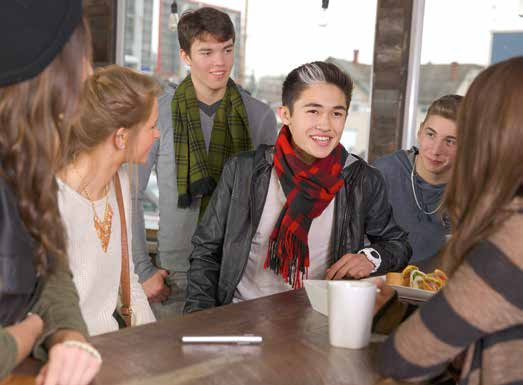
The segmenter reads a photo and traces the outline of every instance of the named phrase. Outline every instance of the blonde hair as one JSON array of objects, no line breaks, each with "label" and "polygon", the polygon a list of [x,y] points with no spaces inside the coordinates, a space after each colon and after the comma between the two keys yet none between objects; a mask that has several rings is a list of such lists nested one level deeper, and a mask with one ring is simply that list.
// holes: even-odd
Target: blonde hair
[{"label": "blonde hair", "polygon": [[152,111],[155,99],[159,95],[161,87],[153,78],[130,69],[116,65],[111,65],[96,70],[86,81],[82,92],[80,105],[81,115],[78,124],[73,127],[70,137],[68,152],[68,160],[72,161],[77,154],[84,152],[88,152],[101,143],[121,127],[129,129],[131,138],[139,126],[147,121]]}]

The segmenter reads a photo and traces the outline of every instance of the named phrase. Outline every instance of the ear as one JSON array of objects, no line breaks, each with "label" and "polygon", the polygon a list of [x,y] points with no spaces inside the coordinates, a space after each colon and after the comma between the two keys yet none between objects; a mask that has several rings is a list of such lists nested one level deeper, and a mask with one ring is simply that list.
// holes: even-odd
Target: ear
[{"label": "ear", "polygon": [[286,106],[282,106],[278,107],[278,114],[280,118],[285,125],[289,125],[290,123],[291,114],[289,108]]},{"label": "ear", "polygon": [[186,65],[191,66],[191,59],[189,53],[182,49],[179,50],[179,55]]},{"label": "ear", "polygon": [[129,131],[128,129],[121,127],[113,133],[113,142],[117,150],[124,150],[127,148]]}]

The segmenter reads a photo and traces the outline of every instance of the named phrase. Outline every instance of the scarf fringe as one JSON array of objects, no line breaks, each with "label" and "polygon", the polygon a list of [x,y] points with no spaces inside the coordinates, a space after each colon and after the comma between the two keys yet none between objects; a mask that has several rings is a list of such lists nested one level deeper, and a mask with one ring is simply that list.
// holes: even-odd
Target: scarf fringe
[{"label": "scarf fringe", "polygon": [[[269,268],[276,274],[280,274],[284,279],[288,283],[295,289],[303,288],[303,279],[308,277],[309,257],[309,252],[308,245],[305,244],[291,232],[281,228],[276,239],[270,238],[266,260],[264,264],[265,269]],[[284,255],[291,255],[293,259],[285,258]]]},{"label": "scarf fringe", "polygon": [[192,199],[190,195],[188,194],[182,194],[184,195],[179,195],[178,200],[177,206],[180,208],[187,208],[191,205],[192,201]]},{"label": "scarf fringe", "polygon": [[199,180],[195,182],[190,185],[189,192],[178,196],[178,208],[187,208],[191,205],[193,196],[203,196],[212,195],[212,194],[216,187],[216,183],[213,177],[209,176]]}]

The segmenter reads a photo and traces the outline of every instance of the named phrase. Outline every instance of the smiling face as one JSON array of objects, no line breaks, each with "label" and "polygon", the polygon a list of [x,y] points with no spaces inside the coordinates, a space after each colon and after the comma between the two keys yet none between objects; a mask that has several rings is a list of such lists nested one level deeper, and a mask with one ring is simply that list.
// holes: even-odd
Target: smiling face
[{"label": "smiling face", "polygon": [[315,160],[327,157],[340,142],[347,116],[347,107],[345,95],[340,88],[330,83],[320,82],[309,85],[299,96],[294,103],[292,111],[286,105],[280,108],[280,116],[284,124],[288,126],[292,136],[293,143],[299,156],[307,163],[311,163]]},{"label": "smiling face", "polygon": [[233,65],[234,59],[234,41],[230,39],[224,42],[220,42],[208,33],[199,38],[195,39],[191,46],[189,54],[183,50],[180,50],[180,54],[185,63],[191,67],[191,77],[197,93],[212,93],[225,90]]},{"label": "smiling face", "polygon": [[456,123],[439,115],[429,115],[422,124],[418,133],[419,155],[416,159],[416,171],[428,182],[434,184],[446,183],[450,177],[450,173],[456,154]]}]

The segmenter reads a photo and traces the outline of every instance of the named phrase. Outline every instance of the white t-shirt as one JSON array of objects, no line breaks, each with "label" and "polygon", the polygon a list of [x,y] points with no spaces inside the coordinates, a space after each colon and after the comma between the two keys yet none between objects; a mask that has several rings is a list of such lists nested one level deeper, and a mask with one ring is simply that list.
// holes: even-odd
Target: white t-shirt
[{"label": "white t-shirt", "polygon": [[[270,182],[265,204],[259,225],[253,238],[247,264],[243,275],[235,291],[233,302],[258,298],[290,290],[292,286],[285,282],[281,275],[276,275],[272,270],[263,268],[267,253],[270,235],[278,219],[280,213],[286,201],[286,197],[274,168],[271,173]],[[308,271],[308,279],[324,279],[327,268],[332,264],[331,247],[331,238],[334,216],[334,205],[335,199],[332,200],[319,217],[313,219],[308,235],[309,257],[310,265]]]},{"label": "white t-shirt", "polygon": [[[112,315],[116,308],[119,296],[121,265],[121,234],[120,217],[113,182],[110,187],[109,203],[112,207],[113,211],[110,239],[106,253],[102,249],[101,242],[97,236],[94,224],[94,216],[92,206],[89,200],[84,197],[62,181],[58,179],[59,192],[58,197],[59,207],[67,232],[67,248],[70,268],[73,274],[73,280],[78,291],[81,312],[91,336],[118,330],[118,324]],[[134,271],[131,249],[132,239],[129,227],[131,223],[130,210],[131,204],[130,195],[129,178],[126,170],[122,168],[119,172],[126,217],[129,254],[131,298],[131,305],[133,312],[133,325],[145,324],[156,320],[151,310],[149,303]],[[106,198],[93,202],[98,216],[103,222]]]}]

